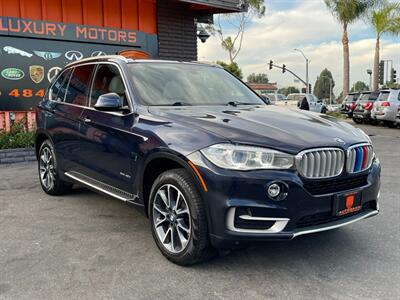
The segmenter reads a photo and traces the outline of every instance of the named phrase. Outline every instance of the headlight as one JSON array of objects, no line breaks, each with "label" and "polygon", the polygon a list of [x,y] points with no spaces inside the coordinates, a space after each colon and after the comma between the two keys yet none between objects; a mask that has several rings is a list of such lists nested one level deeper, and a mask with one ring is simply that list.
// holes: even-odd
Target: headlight
[{"label": "headlight", "polygon": [[294,164],[294,156],[274,150],[265,148],[248,146],[227,144],[217,144],[200,150],[203,155],[210,161],[217,166],[224,169],[243,170],[270,169],[290,169]]}]

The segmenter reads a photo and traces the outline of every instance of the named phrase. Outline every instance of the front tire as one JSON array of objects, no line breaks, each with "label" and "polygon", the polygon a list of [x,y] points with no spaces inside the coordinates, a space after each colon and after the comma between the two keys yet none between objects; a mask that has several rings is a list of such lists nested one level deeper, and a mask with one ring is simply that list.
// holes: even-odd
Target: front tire
[{"label": "front tire", "polygon": [[179,265],[189,265],[201,262],[211,257],[215,253],[210,246],[205,206],[202,198],[195,185],[191,176],[183,169],[174,169],[162,173],[154,182],[150,195],[149,211],[152,234],[158,248],[167,259]]},{"label": "front tire", "polygon": [[353,121],[357,124],[362,124],[363,123],[363,119],[355,118],[353,118]]},{"label": "front tire", "polygon": [[53,145],[49,140],[45,140],[41,146],[39,151],[38,162],[38,171],[41,185],[44,192],[51,195],[61,195],[67,193],[72,188],[72,184],[66,182],[60,179],[57,161]]}]

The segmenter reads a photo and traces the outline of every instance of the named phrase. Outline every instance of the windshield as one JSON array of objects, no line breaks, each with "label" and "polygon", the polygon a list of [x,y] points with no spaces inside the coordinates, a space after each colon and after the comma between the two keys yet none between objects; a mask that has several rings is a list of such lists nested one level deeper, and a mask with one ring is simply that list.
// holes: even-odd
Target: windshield
[{"label": "windshield", "polygon": [[234,106],[243,104],[250,105],[265,105],[261,99],[245,85],[232,75],[221,68],[210,66],[194,64],[174,63],[144,63],[131,63],[129,67],[133,82],[141,99],[146,105],[153,106],[163,106],[210,105],[232,105]]},{"label": "windshield", "polygon": [[380,101],[386,101],[388,98],[390,93],[388,92],[381,92],[377,100]]},{"label": "windshield", "polygon": [[353,102],[357,100],[358,96],[359,95],[350,94],[348,95],[347,95],[344,101],[347,102]]},{"label": "windshield", "polygon": [[365,101],[369,100],[370,96],[370,93],[364,93],[366,94],[362,94],[359,100],[361,101]]}]

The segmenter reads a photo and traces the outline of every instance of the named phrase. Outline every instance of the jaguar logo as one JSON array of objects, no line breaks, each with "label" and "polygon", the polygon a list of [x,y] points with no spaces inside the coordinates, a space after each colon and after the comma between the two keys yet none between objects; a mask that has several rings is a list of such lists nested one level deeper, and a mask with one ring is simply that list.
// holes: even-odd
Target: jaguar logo
[{"label": "jaguar logo", "polygon": [[345,141],[339,138],[335,138],[334,140],[339,144],[343,144],[341,145],[345,144]]}]

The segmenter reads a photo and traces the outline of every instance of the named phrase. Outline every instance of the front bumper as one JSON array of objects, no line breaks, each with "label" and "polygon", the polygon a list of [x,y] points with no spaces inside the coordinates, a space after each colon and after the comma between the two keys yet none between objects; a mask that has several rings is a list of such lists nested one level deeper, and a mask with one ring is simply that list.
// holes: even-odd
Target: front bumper
[{"label": "front bumper", "polygon": [[[220,169],[210,163],[199,153],[192,153],[189,158],[199,170],[208,188],[208,192],[203,192],[208,212],[208,221],[211,240],[213,246],[219,248],[228,248],[250,243],[254,243],[275,240],[290,240],[298,236],[337,228],[376,215],[379,209],[377,204],[380,185],[380,166],[378,162],[374,162],[370,169],[356,175],[343,175],[336,179],[345,184],[335,190],[335,186],[329,179],[316,181],[312,183],[304,182],[295,171],[271,171],[264,170],[260,171],[240,172]],[[334,201],[337,194],[351,193],[354,192],[361,193],[362,209],[346,216],[338,217],[333,214]],[[283,201],[274,201],[267,196],[267,189],[270,183],[279,181],[287,187],[288,195]],[[234,225],[238,218],[250,222],[258,220],[271,225],[260,230],[249,227],[244,228]],[[356,186],[346,186],[346,182],[356,182],[360,183]],[[357,179],[362,177],[366,179],[364,183]],[[324,192],[324,186],[329,188]],[[236,210],[241,213],[235,215]]]}]

